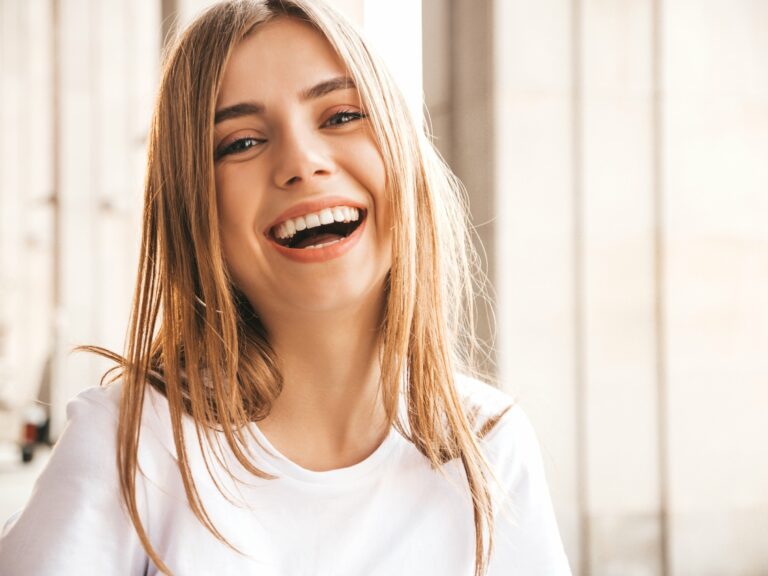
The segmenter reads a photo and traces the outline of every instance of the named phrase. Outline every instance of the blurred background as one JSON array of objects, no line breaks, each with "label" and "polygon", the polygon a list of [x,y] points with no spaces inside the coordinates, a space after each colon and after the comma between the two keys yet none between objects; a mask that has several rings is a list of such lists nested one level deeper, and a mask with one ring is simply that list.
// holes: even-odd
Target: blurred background
[{"label": "blurred background", "polygon": [[[473,215],[496,294],[495,325],[486,317],[480,332],[496,342],[497,373],[502,386],[518,396],[538,432],[561,531],[575,576],[768,576],[768,0],[336,0],[331,2],[358,23],[390,64],[417,113],[426,99],[436,144],[468,188]],[[93,343],[122,351],[136,265],[146,138],[165,39],[211,2],[203,0],[0,0],[0,522],[24,504],[49,448],[63,427],[66,400],[96,383],[107,366],[92,356],[68,353],[74,344]]]}]

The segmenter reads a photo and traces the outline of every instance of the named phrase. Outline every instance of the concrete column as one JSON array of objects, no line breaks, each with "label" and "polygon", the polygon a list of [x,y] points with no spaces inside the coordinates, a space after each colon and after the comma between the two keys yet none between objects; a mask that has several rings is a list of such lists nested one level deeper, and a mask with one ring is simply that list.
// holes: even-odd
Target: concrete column
[{"label": "concrete column", "polygon": [[485,2],[429,0],[424,2],[425,66],[425,91],[437,145],[468,190],[472,215],[487,262],[488,273],[496,292],[498,329],[492,323],[493,310],[481,321],[480,334],[490,343],[497,335],[496,358],[501,386],[519,397],[538,431],[550,480],[552,494],[569,557],[578,560],[580,524],[577,422],[575,413],[578,373],[576,346],[574,229],[573,88],[571,58],[572,27],[570,3],[565,0],[532,3],[512,0]]},{"label": "concrete column", "polygon": [[[51,221],[50,118],[50,81],[48,73],[50,34],[47,0],[16,1],[2,2],[0,9],[1,74],[0,111],[3,129],[0,138],[0,401],[17,410],[37,397],[50,344],[51,282]],[[15,426],[3,439],[16,440],[21,428]]]},{"label": "concrete column", "polygon": [[578,175],[574,90],[576,75],[574,69],[574,12],[569,0],[549,0],[533,3],[522,0],[498,0],[493,19],[495,89],[494,126],[496,244],[499,338],[498,352],[501,380],[507,389],[516,393],[535,426],[540,440],[552,496],[567,553],[575,574],[580,574],[583,534],[584,482],[580,459],[583,444],[580,405],[583,397],[581,272],[577,233],[579,224]]},{"label": "concrete column", "polygon": [[712,576],[720,574],[743,576],[765,573],[768,567],[768,378],[768,192],[768,3],[745,0],[711,0],[692,2],[663,2],[664,167],[663,173],[666,250],[664,262],[667,301],[669,438],[672,574]]},{"label": "concrete column", "polygon": [[422,0],[364,0],[362,27],[364,35],[382,57],[401,88],[414,118],[421,124],[423,115],[422,58]]},{"label": "concrete column", "polygon": [[24,84],[21,42],[22,11],[20,2],[7,2],[0,5],[0,57],[2,80],[0,87],[0,118],[3,128],[0,134],[0,387],[5,403],[16,402],[13,384],[18,379],[20,368],[19,355],[22,348],[18,313],[21,293],[17,275],[20,264],[21,231],[19,217],[23,200],[20,194],[21,182],[19,135],[21,127],[20,111],[23,101],[21,94]]},{"label": "concrete column", "polygon": [[[440,152],[466,187],[471,211],[471,218],[476,234],[476,244],[483,261],[483,268],[489,279],[491,287],[495,286],[496,202],[494,192],[494,136],[495,132],[494,101],[496,95],[494,87],[493,35],[488,33],[493,25],[493,4],[486,2],[479,3],[468,0],[426,0],[423,6],[425,99],[429,113],[434,141]],[[496,338],[493,307],[479,300],[477,329],[479,337],[491,347]],[[482,366],[491,376],[496,373],[496,359],[492,353]]]},{"label": "concrete column", "polygon": [[663,529],[660,492],[666,480],[660,474],[657,397],[655,290],[655,208],[654,201],[655,145],[653,61],[654,22],[652,4],[629,1],[606,2],[581,0],[579,46],[581,88],[577,113],[580,119],[580,151],[583,279],[582,283],[584,376],[585,470],[589,539],[589,565],[593,574],[662,574]]},{"label": "concrete column", "polygon": [[58,2],[58,86],[58,117],[59,129],[57,147],[58,163],[57,178],[59,230],[59,307],[56,313],[58,328],[56,383],[54,401],[58,410],[54,413],[53,430],[55,435],[64,424],[63,406],[66,400],[83,388],[98,384],[98,377],[93,358],[87,355],[69,355],[69,349],[78,344],[93,342],[95,334],[96,310],[98,283],[96,275],[96,238],[95,230],[98,214],[96,203],[96,178],[98,145],[96,138],[97,101],[94,93],[95,61],[99,49],[95,40],[94,3],[90,0],[74,0],[70,2]]},{"label": "concrete column", "polygon": [[[439,147],[471,190],[472,210],[494,214],[491,266],[498,294],[500,381],[519,397],[539,433],[561,530],[575,574],[755,575],[767,566],[768,470],[764,349],[768,343],[768,274],[764,264],[768,244],[767,197],[768,105],[768,6],[746,0],[735,2],[548,0],[541,2],[497,0],[490,20],[484,3],[464,12],[462,0],[425,2],[425,88]],[[493,37],[491,81],[483,80],[485,41]],[[482,97],[465,100],[474,89],[493,101],[492,115],[486,115]],[[492,174],[493,195],[483,194],[483,171]]]},{"label": "concrete column", "polygon": [[23,345],[19,355],[23,375],[18,382],[21,389],[46,403],[51,399],[47,389],[49,361],[53,343],[51,321],[53,305],[53,219],[55,207],[52,202],[53,178],[50,156],[53,149],[50,126],[53,115],[51,67],[50,63],[52,48],[50,5],[49,0],[33,0],[22,3],[23,9],[21,27],[24,41],[23,56],[23,68],[26,78],[19,118],[24,128],[18,133],[20,152],[21,188],[16,191],[22,201],[19,221],[21,222],[19,276],[23,302],[18,311]]},{"label": "concrete column", "polygon": [[67,400],[83,388],[96,385],[108,364],[92,355],[68,353],[74,345],[93,343],[122,353],[135,277],[145,158],[145,141],[158,78],[159,40],[159,5],[112,0],[105,2],[77,0],[58,3],[58,104],[57,180],[59,216],[59,306],[56,316],[58,339],[55,373],[53,433],[57,433],[64,421],[64,407]]}]

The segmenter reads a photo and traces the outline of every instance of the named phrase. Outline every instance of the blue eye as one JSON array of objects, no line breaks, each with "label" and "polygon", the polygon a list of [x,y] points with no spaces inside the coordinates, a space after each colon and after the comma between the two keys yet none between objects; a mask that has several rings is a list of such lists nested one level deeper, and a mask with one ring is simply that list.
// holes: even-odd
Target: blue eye
[{"label": "blue eye", "polygon": [[245,137],[233,141],[225,146],[221,147],[217,150],[215,155],[217,160],[224,156],[243,152],[253,147],[266,142],[266,140],[252,137]]},{"label": "blue eye", "polygon": [[360,112],[346,111],[341,111],[334,114],[326,121],[326,125],[331,126],[337,126],[341,125],[346,124],[353,121],[362,119],[367,117],[367,115]]}]

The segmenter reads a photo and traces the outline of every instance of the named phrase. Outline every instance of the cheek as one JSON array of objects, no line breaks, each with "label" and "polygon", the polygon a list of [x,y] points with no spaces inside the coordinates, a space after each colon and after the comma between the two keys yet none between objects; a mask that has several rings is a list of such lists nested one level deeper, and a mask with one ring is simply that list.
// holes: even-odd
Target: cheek
[{"label": "cheek", "polygon": [[355,177],[372,196],[375,203],[376,219],[379,227],[384,226],[388,227],[391,219],[390,200],[387,188],[387,182],[385,166],[383,158],[371,137],[366,137],[355,145],[353,149],[349,151],[350,169]]},{"label": "cheek", "polygon": [[227,239],[252,229],[256,212],[258,208],[258,196],[253,193],[252,186],[247,185],[250,179],[244,174],[245,170],[222,170],[216,173],[216,197],[220,231],[223,239]]},{"label": "cheek", "polygon": [[228,271],[236,286],[244,286],[248,284],[248,259],[250,252],[243,248],[256,245],[254,235],[258,206],[256,200],[257,196],[252,193],[251,187],[246,186],[247,179],[242,177],[239,170],[228,170],[221,173],[217,172],[215,178],[219,233],[221,249]]},{"label": "cheek", "polygon": [[386,173],[383,159],[377,148],[371,142],[362,152],[362,165],[365,169],[367,184],[368,189],[375,195],[377,201],[386,198]]},{"label": "cheek", "polygon": [[386,172],[383,159],[378,150],[372,146],[366,158],[367,174],[367,186],[373,197],[375,204],[375,213],[378,237],[380,242],[389,246],[388,254],[391,249],[393,219],[390,194],[387,183]]},{"label": "cheek", "polygon": [[232,195],[229,190],[228,179],[217,171],[215,178],[215,189],[219,226],[222,237],[226,236],[226,232],[232,213]]}]

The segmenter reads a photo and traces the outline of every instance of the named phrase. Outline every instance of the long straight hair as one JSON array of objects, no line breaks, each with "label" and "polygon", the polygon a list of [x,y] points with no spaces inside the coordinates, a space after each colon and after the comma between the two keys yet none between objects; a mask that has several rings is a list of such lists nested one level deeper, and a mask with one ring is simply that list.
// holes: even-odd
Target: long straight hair
[{"label": "long straight hair", "polygon": [[[381,388],[388,422],[428,459],[433,469],[444,473],[443,465],[458,458],[464,470],[472,502],[475,531],[475,576],[484,575],[493,547],[494,514],[489,483],[494,476],[478,444],[504,412],[479,425],[477,407],[466,406],[453,384],[456,373],[479,375],[478,352],[483,353],[474,332],[474,307],[477,294],[483,295],[484,278],[473,246],[464,190],[432,146],[425,129],[413,119],[400,92],[384,66],[350,23],[323,3],[313,0],[232,0],[210,7],[185,30],[168,52],[150,131],[139,269],[124,357],[97,347],[84,347],[117,361],[110,375],[123,381],[118,426],[117,460],[121,493],[129,515],[148,556],[164,574],[172,573],[152,546],[138,513],[136,480],[142,411],[147,384],[166,396],[179,468],[188,502],[195,516],[213,535],[236,551],[211,521],[190,470],[182,421],[185,414],[193,419],[199,446],[220,444],[221,436],[244,469],[261,478],[274,479],[256,466],[249,446],[249,423],[265,418],[283,386],[278,359],[255,312],[230,278],[220,243],[214,173],[213,130],[215,107],[224,70],[232,52],[244,38],[278,16],[297,18],[319,29],[344,62],[357,87],[385,165],[388,197],[394,221],[392,255],[381,339]],[[401,382],[408,408],[406,426],[397,410]],[[216,449],[212,451],[219,464],[232,475]],[[206,468],[212,467],[203,449]]]}]

